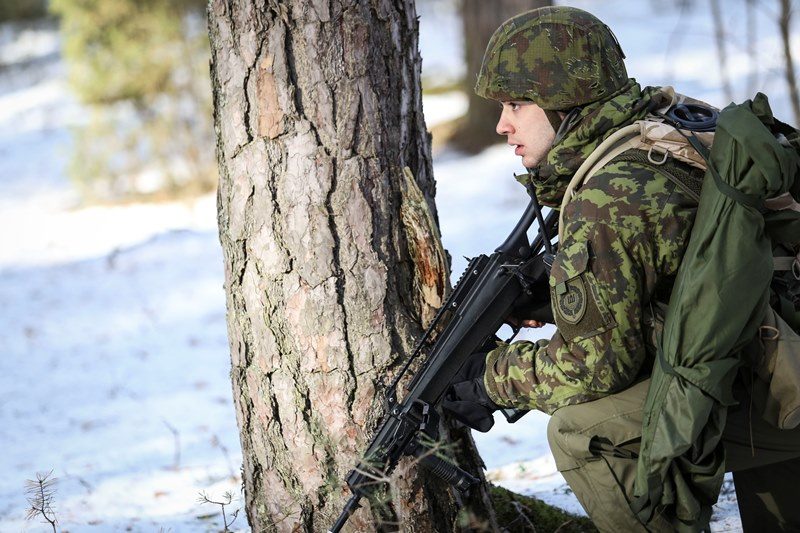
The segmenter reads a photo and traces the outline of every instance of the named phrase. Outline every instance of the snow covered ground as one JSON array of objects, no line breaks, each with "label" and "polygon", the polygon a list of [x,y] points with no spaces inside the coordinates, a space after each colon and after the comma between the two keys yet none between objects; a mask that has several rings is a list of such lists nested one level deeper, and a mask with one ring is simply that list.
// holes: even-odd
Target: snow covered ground
[{"label": "snow covered ground", "polygon": [[[211,196],[187,203],[76,209],[76,195],[64,173],[72,126],[80,122],[83,111],[67,91],[58,50],[58,36],[52,24],[35,23],[23,29],[0,26],[0,242],[0,447],[0,531],[47,531],[45,525],[25,519],[24,480],[51,468],[59,483],[54,505],[64,531],[220,531],[219,507],[197,502],[201,490],[217,500],[226,490],[239,494],[241,456],[230,391],[221,258],[215,226],[214,200]],[[235,525],[247,527],[242,516]],[[234,501],[229,512],[241,505]]]},{"label": "snow covered ground", "polygon": [[[57,33],[51,24],[33,23],[24,27],[0,25],[0,353],[0,531],[47,531],[45,525],[25,521],[24,480],[50,469],[59,480],[56,508],[64,531],[215,531],[223,527],[217,507],[196,502],[201,490],[217,498],[230,489],[238,499],[240,452],[230,391],[221,258],[215,226],[214,198],[208,196],[189,203],[81,208],[63,170],[71,141],[70,128],[81,122],[84,110],[67,92]],[[715,65],[708,12],[698,7],[688,14],[650,10],[657,2],[571,2],[596,12],[614,28],[629,57],[630,73],[646,83],[663,85],[678,77],[677,89],[722,105]],[[456,277],[466,263],[461,259],[494,248],[514,224],[526,201],[510,175],[522,170],[508,147],[499,144],[474,157],[444,151],[435,162],[443,240],[455,259]],[[545,441],[546,415],[531,413],[513,427],[500,420],[492,433],[475,435],[493,481],[518,491],[529,493],[578,513],[581,509],[555,469]],[[460,31],[449,4],[440,0],[430,10],[420,1],[422,53],[427,71],[460,76]],[[781,116],[790,116],[781,78],[775,73],[776,33],[762,13],[759,24],[761,62],[770,66],[760,83]],[[429,126],[464,112],[464,95],[450,94],[424,100]],[[740,531],[734,496],[727,490],[716,509],[714,531]],[[730,58],[736,87],[745,86],[750,64],[739,46]],[[694,36],[677,39],[673,30],[682,23]],[[735,8],[726,13],[730,29],[737,25]],[[643,27],[641,21],[657,18],[659,23]],[[666,53],[662,42],[670,39],[672,53]],[[241,506],[240,498],[228,506],[229,512]],[[243,516],[235,524],[246,529]]]}]

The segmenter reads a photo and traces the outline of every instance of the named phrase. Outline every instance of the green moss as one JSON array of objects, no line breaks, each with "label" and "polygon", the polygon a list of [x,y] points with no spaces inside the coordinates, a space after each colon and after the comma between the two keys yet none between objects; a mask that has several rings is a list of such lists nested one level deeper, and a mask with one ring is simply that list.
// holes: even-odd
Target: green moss
[{"label": "green moss", "polygon": [[499,526],[510,533],[527,532],[546,533],[558,531],[560,533],[597,532],[596,528],[588,518],[574,515],[547,504],[533,497],[517,494],[498,486],[490,486],[490,491]]}]

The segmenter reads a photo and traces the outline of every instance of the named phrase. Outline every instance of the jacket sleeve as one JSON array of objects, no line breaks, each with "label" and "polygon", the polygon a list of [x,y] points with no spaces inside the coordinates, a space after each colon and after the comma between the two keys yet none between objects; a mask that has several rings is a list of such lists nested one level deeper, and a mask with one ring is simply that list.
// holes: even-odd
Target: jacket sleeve
[{"label": "jacket sleeve", "polygon": [[594,400],[628,387],[634,382],[648,359],[642,313],[660,280],[676,274],[695,212],[678,202],[669,202],[673,187],[660,179],[663,191],[657,195],[647,191],[645,180],[619,175],[615,178],[597,179],[592,187],[586,186],[566,208],[564,239],[555,258],[550,279],[551,302],[558,330],[550,341],[529,342],[521,341],[495,349],[488,354],[485,382],[491,400],[501,405],[552,412],[562,406]]}]

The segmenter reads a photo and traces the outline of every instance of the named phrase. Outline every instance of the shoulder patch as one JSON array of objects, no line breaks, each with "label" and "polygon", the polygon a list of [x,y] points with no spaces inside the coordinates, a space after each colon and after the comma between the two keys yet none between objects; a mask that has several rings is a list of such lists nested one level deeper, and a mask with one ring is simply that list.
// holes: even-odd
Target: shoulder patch
[{"label": "shoulder patch", "polygon": [[563,320],[571,324],[575,324],[579,322],[585,314],[587,306],[587,295],[585,286],[580,276],[564,282],[563,283],[564,287],[557,287],[557,309]]}]

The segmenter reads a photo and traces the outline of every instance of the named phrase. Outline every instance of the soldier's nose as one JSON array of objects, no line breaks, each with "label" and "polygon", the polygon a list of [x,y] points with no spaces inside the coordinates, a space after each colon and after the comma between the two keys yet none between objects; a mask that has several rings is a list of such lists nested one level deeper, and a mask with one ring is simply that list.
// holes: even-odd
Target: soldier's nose
[{"label": "soldier's nose", "polygon": [[500,135],[507,135],[511,133],[513,129],[508,121],[501,115],[496,126],[496,132]]}]

